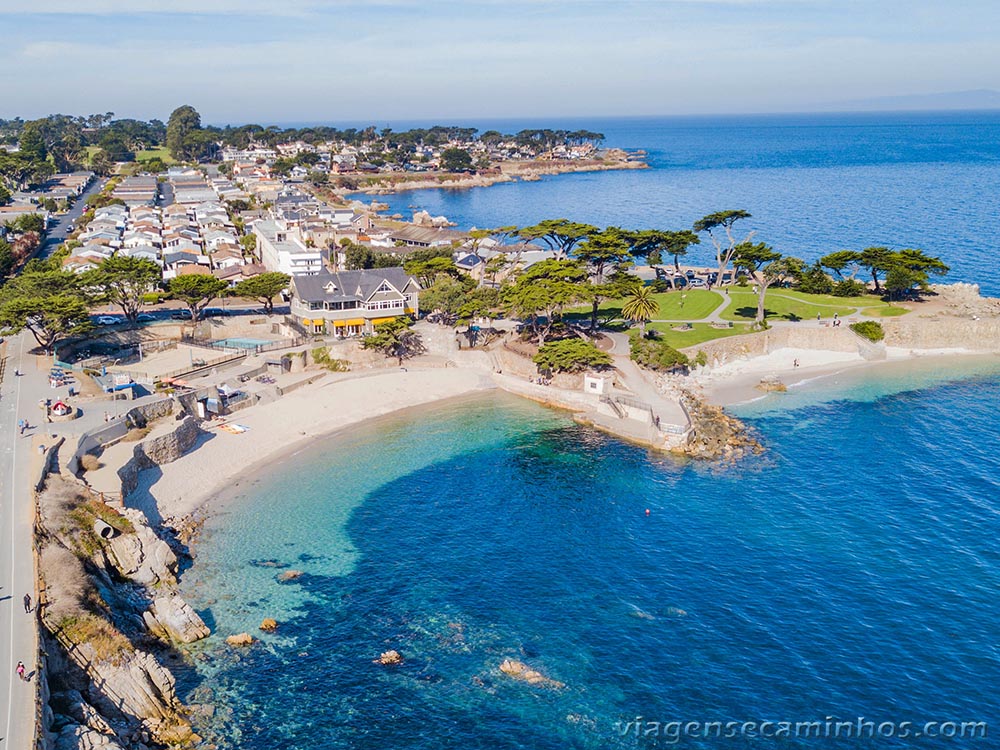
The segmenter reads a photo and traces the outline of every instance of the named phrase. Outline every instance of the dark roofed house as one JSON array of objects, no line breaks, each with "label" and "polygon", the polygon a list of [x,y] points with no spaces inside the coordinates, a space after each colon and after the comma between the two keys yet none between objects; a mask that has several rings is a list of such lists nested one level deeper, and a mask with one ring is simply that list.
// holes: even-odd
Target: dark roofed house
[{"label": "dark roofed house", "polygon": [[291,315],[308,330],[317,333],[335,333],[339,335],[356,335],[373,331],[376,324],[404,315],[416,315],[419,311],[418,305],[419,283],[400,267],[334,272],[325,271],[311,276],[293,276],[292,283]]}]

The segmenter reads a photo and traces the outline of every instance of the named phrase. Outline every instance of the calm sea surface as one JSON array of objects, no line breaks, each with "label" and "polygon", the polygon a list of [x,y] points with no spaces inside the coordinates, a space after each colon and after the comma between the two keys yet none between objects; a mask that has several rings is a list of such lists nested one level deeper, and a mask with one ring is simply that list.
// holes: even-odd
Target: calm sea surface
[{"label": "calm sea surface", "polygon": [[[416,208],[447,217],[463,228],[530,224],[546,218],[564,217],[605,226],[687,228],[703,214],[738,207],[754,214],[747,227],[781,252],[811,259],[833,250],[879,245],[920,248],[944,258],[952,267],[952,279],[979,282],[985,292],[1000,294],[996,260],[1000,245],[993,223],[1000,208],[1000,112],[629,119],[584,121],[472,123],[483,129],[495,126],[509,133],[524,127],[583,127],[605,133],[608,146],[646,149],[650,171],[578,174],[471,190],[431,190],[404,192],[384,198],[392,212],[409,216]],[[692,260],[708,261],[707,242]]]},{"label": "calm sea surface", "polygon": [[[237,489],[208,524],[182,586],[217,634],[196,649],[197,669],[181,676],[181,696],[217,707],[198,727],[224,748],[620,748],[669,747],[670,735],[635,737],[629,721],[844,721],[910,722],[986,721],[999,726],[1000,510],[1000,364],[975,362],[945,379],[933,364],[854,374],[753,404],[742,411],[770,449],[766,456],[731,468],[666,460],[574,424],[561,414],[503,394],[488,394],[380,421],[320,442]],[[932,740],[730,739],[691,737],[681,747],[944,747]],[[566,687],[533,688],[507,678],[497,669],[505,658],[520,659]],[[220,642],[226,634],[255,630],[263,617],[276,617],[281,628],[239,654]],[[386,668],[371,661],[390,647],[405,655],[402,667]],[[290,568],[304,573],[284,584],[277,576]],[[956,745],[989,748],[994,739]]]}]

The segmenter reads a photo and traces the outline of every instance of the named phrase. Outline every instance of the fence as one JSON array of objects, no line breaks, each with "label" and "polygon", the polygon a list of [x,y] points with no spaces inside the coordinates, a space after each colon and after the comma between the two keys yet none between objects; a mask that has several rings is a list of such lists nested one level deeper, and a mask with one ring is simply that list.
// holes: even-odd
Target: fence
[{"label": "fence", "polygon": [[225,343],[225,340],[219,341],[189,337],[182,338],[182,343],[192,346],[209,349],[231,352],[237,351],[245,354],[258,354],[296,347],[307,343],[307,338],[300,336],[287,339],[282,339],[268,343],[251,346],[243,347]]}]

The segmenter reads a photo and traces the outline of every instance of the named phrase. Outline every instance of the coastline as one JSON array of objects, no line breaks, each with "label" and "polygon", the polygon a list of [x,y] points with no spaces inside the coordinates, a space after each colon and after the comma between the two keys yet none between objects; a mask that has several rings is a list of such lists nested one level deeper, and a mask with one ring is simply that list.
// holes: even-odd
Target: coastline
[{"label": "coastline", "polygon": [[499,173],[463,175],[450,175],[442,174],[435,177],[395,180],[390,176],[383,180],[373,177],[371,182],[354,190],[343,189],[335,191],[342,196],[362,194],[371,195],[388,195],[401,192],[430,189],[467,189],[521,181],[536,181],[545,176],[593,172],[649,169],[649,165],[643,161],[631,161],[627,159],[616,159],[609,161],[562,162],[521,162],[502,165]]},{"label": "coastline", "polygon": [[[758,387],[763,379],[776,379],[790,392],[811,386],[815,389],[832,388],[840,384],[833,381],[841,376],[862,377],[866,374],[887,374],[902,367],[910,369],[917,363],[925,363],[928,368],[939,368],[944,373],[949,365],[953,368],[956,363],[967,364],[975,371],[983,364],[1000,362],[994,353],[964,349],[939,349],[919,351],[892,351],[887,359],[873,361],[856,358],[843,358],[836,352],[812,351],[816,357],[797,368],[790,365],[794,354],[801,356],[798,350],[779,350],[771,354],[742,361],[726,373],[711,373],[696,379],[704,395],[711,403],[727,408],[747,405],[770,396],[780,400],[785,393],[769,393]],[[778,357],[788,359],[789,363],[782,367],[772,367]]]},{"label": "coastline", "polygon": [[[213,498],[223,497],[241,481],[263,472],[314,443],[370,421],[486,391],[497,389],[555,408],[572,410],[571,405],[536,395],[474,366],[419,369],[419,365],[406,369],[343,377],[332,375],[275,401],[233,415],[226,423],[246,426],[248,431],[233,435],[212,424],[191,450],[159,470],[142,471],[137,488],[128,498],[126,504],[143,512],[151,522],[173,525],[206,508]],[[964,350],[932,350],[922,353],[897,351],[887,360],[871,361],[846,357],[841,352],[780,350],[768,355],[735,362],[706,375],[694,375],[693,383],[711,404],[727,407],[746,405],[769,396],[757,387],[762,378],[777,378],[791,391],[815,382],[817,388],[836,385],[831,380],[841,375],[874,373],[922,359],[935,368],[959,360],[974,365],[998,361],[994,355]],[[802,359],[802,367],[793,368],[793,359]]]},{"label": "coastline", "polygon": [[224,492],[243,476],[279,461],[316,441],[369,421],[408,410],[491,389],[496,387],[484,371],[468,368],[440,368],[423,370],[391,371],[361,377],[339,378],[329,377],[271,403],[260,405],[226,420],[225,424],[238,424],[249,428],[241,434],[231,434],[211,425],[192,449],[161,469],[140,472],[138,488],[126,499],[126,506],[140,510],[155,524],[168,519],[179,520],[201,509],[211,498]]}]

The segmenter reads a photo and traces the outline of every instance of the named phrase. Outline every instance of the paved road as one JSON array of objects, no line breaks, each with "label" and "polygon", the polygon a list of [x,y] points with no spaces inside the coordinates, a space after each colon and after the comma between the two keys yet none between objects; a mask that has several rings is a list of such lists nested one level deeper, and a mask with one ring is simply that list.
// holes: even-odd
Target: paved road
[{"label": "paved road", "polygon": [[80,217],[86,208],[85,202],[86,198],[102,189],[107,182],[106,178],[96,178],[77,200],[69,212],[58,217],[56,222],[47,232],[46,240],[38,254],[38,258],[45,259],[50,255],[63,243],[70,232],[69,224],[76,222]]},{"label": "paved road", "polygon": [[[19,436],[16,426],[18,419],[27,417],[34,425],[38,425],[40,412],[27,408],[33,389],[25,384],[29,376],[15,377],[15,369],[35,369],[34,358],[26,354],[29,345],[22,334],[0,345],[0,356],[6,356],[5,374],[0,387],[0,519],[0,749],[27,750],[32,746],[34,732],[36,683],[26,684],[15,674],[15,663],[23,661],[29,674],[36,672],[37,645],[34,614],[24,613],[23,599],[25,592],[35,596],[32,545],[33,503],[29,489],[32,442],[31,435]],[[36,373],[33,379],[36,387],[40,379]]]}]

